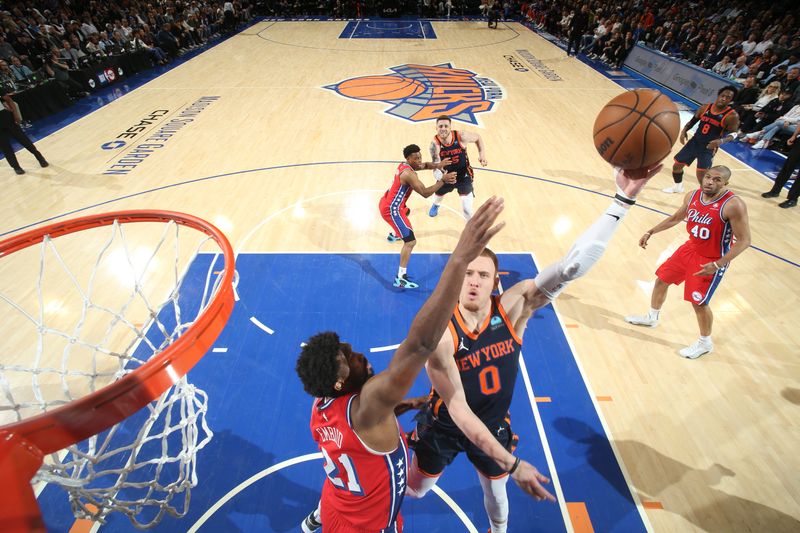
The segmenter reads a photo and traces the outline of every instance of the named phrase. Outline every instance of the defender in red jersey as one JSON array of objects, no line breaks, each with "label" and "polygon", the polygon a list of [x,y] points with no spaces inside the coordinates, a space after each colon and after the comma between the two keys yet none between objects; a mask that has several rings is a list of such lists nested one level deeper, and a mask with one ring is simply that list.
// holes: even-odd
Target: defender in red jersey
[{"label": "defender in red jersey", "polygon": [[541,485],[550,481],[530,464],[513,455],[517,439],[512,430],[509,411],[518,370],[523,336],[528,322],[534,311],[550,303],[570,282],[587,273],[603,253],[610,239],[647,181],[661,169],[661,164],[648,169],[615,172],[619,192],[613,203],[576,242],[564,258],[542,270],[535,279],[521,281],[498,296],[491,296],[499,284],[497,257],[488,249],[468,266],[457,305],[449,324],[426,368],[433,387],[428,404],[422,412],[410,444],[414,451],[407,492],[411,497],[421,497],[431,490],[445,469],[459,453],[464,452],[477,470],[492,533],[505,533],[508,526],[508,504],[506,485],[509,475],[526,492],[538,500],[554,501],[554,497]]},{"label": "defender in red jersey", "polygon": [[473,170],[470,164],[467,152],[467,143],[474,143],[478,146],[479,160],[482,166],[487,166],[484,143],[480,135],[473,132],[451,129],[452,123],[450,117],[445,115],[438,117],[436,123],[437,133],[430,145],[431,158],[435,162],[450,158],[451,162],[444,168],[449,172],[456,172],[456,182],[444,186],[435,193],[433,203],[429,211],[429,216],[434,217],[438,215],[438,211],[445,194],[457,189],[461,199],[463,216],[467,221],[472,215],[472,207],[474,195],[473,186]]},{"label": "defender in red jersey", "polygon": [[685,282],[684,299],[692,304],[698,321],[701,336],[695,343],[679,351],[681,356],[694,359],[713,351],[712,333],[713,313],[708,305],[731,261],[749,247],[751,240],[746,204],[727,187],[730,177],[730,170],[723,165],[710,168],[703,179],[702,188],[687,194],[681,207],[671,216],[646,232],[639,241],[639,245],[645,249],[652,234],[671,228],[686,219],[689,239],[655,271],[657,276],[651,297],[651,308],[646,315],[629,316],[624,319],[628,322],[637,325],[656,327],[659,322],[661,308],[665,300],[669,285]]},{"label": "defender in red jersey", "polygon": [[297,360],[296,369],[306,391],[316,398],[313,403],[310,428],[324,460],[323,467],[327,476],[318,508],[310,513],[300,526],[305,533],[316,531],[324,525],[325,533],[378,533],[403,531],[400,509],[406,489],[408,457],[405,440],[394,413],[446,329],[452,309],[456,304],[460,285],[468,265],[505,224],[494,224],[504,205],[502,199],[491,197],[478,211],[464,229],[436,287],[413,321],[406,338],[395,353],[387,369],[372,377],[373,370],[366,358],[332,332],[321,333],[309,338]]},{"label": "defender in red jersey", "polygon": [[[404,243],[400,257],[400,263],[394,285],[396,287],[413,289],[419,286],[415,283],[408,280],[406,273],[411,253],[416,243],[414,232],[408,217],[410,209],[406,207],[406,202],[413,190],[426,198],[446,185],[455,183],[456,174],[452,171],[442,175],[441,169],[449,164],[451,160],[447,159],[434,163],[422,162],[420,148],[413,144],[404,148],[403,152],[406,162],[399,165],[395,173],[392,185],[385,193],[379,202],[379,208],[382,218],[389,224],[392,229],[388,236],[388,241],[393,242],[403,239]],[[419,179],[415,171],[423,169],[434,169],[438,179],[433,185],[426,187]]]},{"label": "defender in red jersey", "polygon": [[[664,189],[663,192],[672,193],[683,193],[683,168],[697,160],[696,176],[700,185],[707,170],[712,165],[713,157],[720,145],[736,139],[736,133],[739,128],[739,117],[735,110],[729,105],[736,96],[738,89],[733,85],[723,87],[719,90],[716,100],[699,108],[692,119],[688,122],[681,132],[679,139],[684,146],[675,156],[672,173],[674,185]],[[687,142],[688,131],[699,121],[699,126],[692,138]]]}]

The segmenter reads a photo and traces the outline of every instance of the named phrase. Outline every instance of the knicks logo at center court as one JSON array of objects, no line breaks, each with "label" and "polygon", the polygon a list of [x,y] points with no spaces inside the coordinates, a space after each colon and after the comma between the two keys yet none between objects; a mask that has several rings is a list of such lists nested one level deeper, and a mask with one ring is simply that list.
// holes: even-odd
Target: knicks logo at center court
[{"label": "knicks logo at center court", "polygon": [[447,115],[456,120],[478,125],[477,114],[490,111],[497,100],[501,100],[504,94],[502,88],[496,82],[465,69],[456,69],[449,63],[431,66],[416,64],[408,64],[389,68],[394,74],[378,75],[371,75],[347,79],[325,87],[343,96],[357,100],[385,102],[391,106],[385,112],[394,116],[415,122],[434,120],[441,115]]}]

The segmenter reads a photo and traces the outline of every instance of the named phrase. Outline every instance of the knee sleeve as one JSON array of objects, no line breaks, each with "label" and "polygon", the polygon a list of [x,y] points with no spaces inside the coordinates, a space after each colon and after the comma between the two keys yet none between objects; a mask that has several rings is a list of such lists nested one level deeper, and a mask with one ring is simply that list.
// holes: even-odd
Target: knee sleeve
[{"label": "knee sleeve", "polygon": [[504,476],[498,479],[491,479],[484,476],[478,471],[478,476],[483,490],[484,498],[484,504],[491,526],[492,533],[505,533],[507,529],[509,509],[506,487],[507,482],[510,476]]},{"label": "knee sleeve", "polygon": [[468,194],[461,197],[462,207],[462,213],[465,219],[468,220],[472,217],[473,213],[473,198],[474,198],[472,194]]},{"label": "knee sleeve", "polygon": [[437,483],[439,476],[433,477],[423,474],[419,469],[417,463],[416,456],[414,456],[409,469],[406,490],[406,495],[410,497],[418,499],[424,497]]}]

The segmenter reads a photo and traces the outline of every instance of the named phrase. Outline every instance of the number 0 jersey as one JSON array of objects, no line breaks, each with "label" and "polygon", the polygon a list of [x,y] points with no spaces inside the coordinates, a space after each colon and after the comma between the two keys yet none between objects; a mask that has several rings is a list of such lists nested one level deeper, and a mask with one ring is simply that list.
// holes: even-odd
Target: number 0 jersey
[{"label": "number 0 jersey", "polygon": [[689,234],[689,241],[695,253],[715,260],[723,256],[730,248],[732,237],[732,229],[730,223],[722,218],[724,205],[736,195],[729,190],[712,202],[705,203],[702,197],[703,193],[700,188],[691,196],[687,209],[687,230]]},{"label": "number 0 jersey", "polygon": [[[493,296],[490,313],[476,333],[468,329],[457,305],[448,327],[453,337],[455,361],[459,371],[467,403],[475,414],[488,426],[501,422],[506,416],[510,406],[519,366],[518,362],[522,341],[516,334],[500,302],[500,296]],[[436,391],[431,391],[431,402],[436,420],[445,427],[456,428],[446,407]]]},{"label": "number 0 jersey", "polygon": [[399,512],[405,494],[407,474],[408,453],[404,435],[398,423],[398,444],[394,451],[385,453],[372,450],[363,443],[352,427],[351,416],[351,405],[358,394],[349,394],[336,398],[317,398],[313,403],[310,427],[314,439],[322,452],[327,479],[322,490],[321,509],[323,528],[327,524],[348,522],[347,531],[387,532],[402,532],[402,519]]}]

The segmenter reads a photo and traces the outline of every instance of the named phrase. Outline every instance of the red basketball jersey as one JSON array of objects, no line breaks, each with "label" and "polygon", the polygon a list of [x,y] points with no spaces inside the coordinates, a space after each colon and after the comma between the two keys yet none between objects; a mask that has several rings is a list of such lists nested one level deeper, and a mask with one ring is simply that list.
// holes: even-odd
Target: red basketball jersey
[{"label": "red basketball jersey", "polygon": [[323,528],[326,522],[326,516],[335,515],[336,519],[328,522],[350,522],[353,531],[386,532],[402,532],[402,520],[399,511],[405,494],[407,474],[408,454],[405,438],[398,423],[398,444],[394,451],[385,453],[372,450],[362,442],[353,429],[350,416],[351,406],[358,394],[348,394],[338,398],[317,398],[313,404],[310,427],[312,434],[322,453],[327,479],[322,490],[321,509]]},{"label": "red basketball jersey", "polygon": [[735,196],[733,192],[729,190],[712,202],[705,203],[702,198],[702,190],[698,190],[693,193],[688,205],[687,218],[687,230],[689,234],[689,241],[697,254],[715,260],[724,255],[730,248],[732,237],[731,224],[722,218],[723,208],[728,201]]},{"label": "red basketball jersey", "polygon": [[401,182],[400,177],[401,173],[408,169],[413,170],[411,166],[406,163],[401,163],[397,168],[392,185],[385,193],[380,202],[380,206],[383,211],[403,212],[407,200],[413,190],[410,186]]}]

